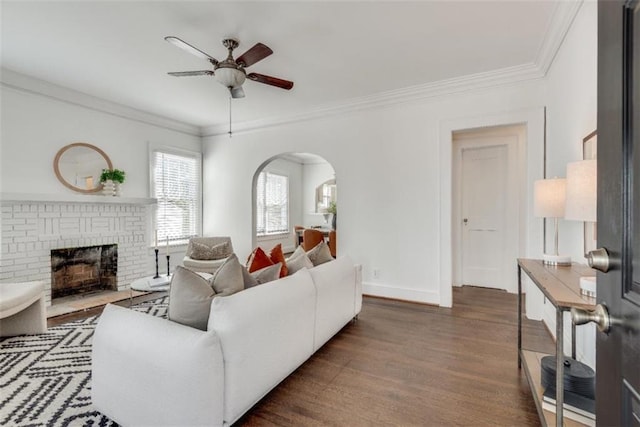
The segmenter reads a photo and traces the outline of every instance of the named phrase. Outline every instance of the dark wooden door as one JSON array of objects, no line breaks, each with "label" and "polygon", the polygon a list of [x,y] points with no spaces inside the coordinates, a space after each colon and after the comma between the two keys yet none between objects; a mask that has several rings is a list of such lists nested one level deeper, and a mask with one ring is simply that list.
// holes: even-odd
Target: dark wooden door
[{"label": "dark wooden door", "polygon": [[597,302],[606,306],[613,324],[608,334],[598,332],[597,337],[597,361],[596,378],[597,386],[596,407],[598,424],[610,426],[640,426],[640,43],[640,1],[599,1],[598,14],[598,218],[597,234],[598,246],[607,248],[613,268],[607,273],[598,273]]}]

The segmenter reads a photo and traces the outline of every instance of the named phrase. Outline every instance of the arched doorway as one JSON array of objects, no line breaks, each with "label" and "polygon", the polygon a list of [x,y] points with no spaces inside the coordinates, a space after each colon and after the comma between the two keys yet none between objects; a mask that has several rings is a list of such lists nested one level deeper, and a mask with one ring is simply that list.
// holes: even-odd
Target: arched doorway
[{"label": "arched doorway", "polygon": [[333,166],[323,157],[310,153],[284,153],[268,159],[258,167],[254,175],[252,190],[253,211],[252,232],[252,247],[259,246],[268,253],[276,244],[281,244],[284,252],[289,253],[294,251],[298,242],[295,227],[318,228],[326,232],[332,228],[333,217],[337,209],[337,182]]}]

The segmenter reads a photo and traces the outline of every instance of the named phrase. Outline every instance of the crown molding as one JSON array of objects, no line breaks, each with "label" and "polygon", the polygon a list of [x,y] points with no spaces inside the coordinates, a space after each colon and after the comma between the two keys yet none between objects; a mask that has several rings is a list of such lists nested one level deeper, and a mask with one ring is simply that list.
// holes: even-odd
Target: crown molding
[{"label": "crown molding", "polygon": [[[434,97],[459,93],[486,88],[511,84],[544,77],[544,75],[534,63],[507,68],[424,84],[352,99],[339,103],[320,106],[305,112],[284,116],[237,123],[234,123],[234,134],[276,126],[326,117],[375,108],[418,101]],[[228,125],[221,124],[202,128],[202,137],[223,135],[228,133]]]},{"label": "crown molding", "polygon": [[[233,133],[242,133],[299,122],[306,121],[374,108],[418,101],[438,96],[443,96],[476,90],[508,85],[520,82],[544,78],[552,64],[584,0],[573,1],[561,1],[557,3],[547,31],[536,56],[535,62],[522,65],[423,84],[397,90],[383,92],[369,96],[351,99],[343,102],[319,106],[301,113],[235,123]],[[201,136],[206,137],[224,135],[228,134],[228,125],[220,124],[201,128]]]},{"label": "crown molding", "polygon": [[552,64],[577,14],[583,3],[583,0],[575,0],[573,1],[562,1],[557,3],[548,29],[542,42],[535,62],[542,72],[546,75]]},{"label": "crown molding", "polygon": [[59,101],[108,114],[114,116],[195,136],[201,136],[201,128],[196,126],[150,113],[83,93],[66,87],[60,86],[7,69],[2,67],[0,74],[0,87],[49,98]]}]

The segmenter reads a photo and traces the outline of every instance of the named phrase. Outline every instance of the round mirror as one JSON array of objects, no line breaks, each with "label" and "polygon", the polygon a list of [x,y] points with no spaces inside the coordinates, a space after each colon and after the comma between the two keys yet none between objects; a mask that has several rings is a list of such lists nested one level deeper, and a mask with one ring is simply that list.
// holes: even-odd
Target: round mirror
[{"label": "round mirror", "polygon": [[102,185],[100,182],[100,176],[103,169],[113,169],[111,161],[104,151],[90,144],[79,142],[67,145],[58,151],[54,160],[54,170],[57,177],[62,184],[75,191],[83,193],[94,193],[102,190]]}]

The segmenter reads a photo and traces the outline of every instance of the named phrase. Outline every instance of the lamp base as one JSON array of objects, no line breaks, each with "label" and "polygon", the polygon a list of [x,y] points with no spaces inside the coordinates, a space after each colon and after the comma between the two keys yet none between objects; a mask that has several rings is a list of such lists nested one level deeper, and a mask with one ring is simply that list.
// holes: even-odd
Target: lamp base
[{"label": "lamp base", "polygon": [[596,283],[596,276],[584,276],[579,278],[580,289],[582,294],[591,297],[596,297],[596,292],[597,288]]},{"label": "lamp base", "polygon": [[571,257],[569,256],[559,255],[555,255],[543,254],[543,264],[550,265],[563,266],[567,266],[571,265]]}]

